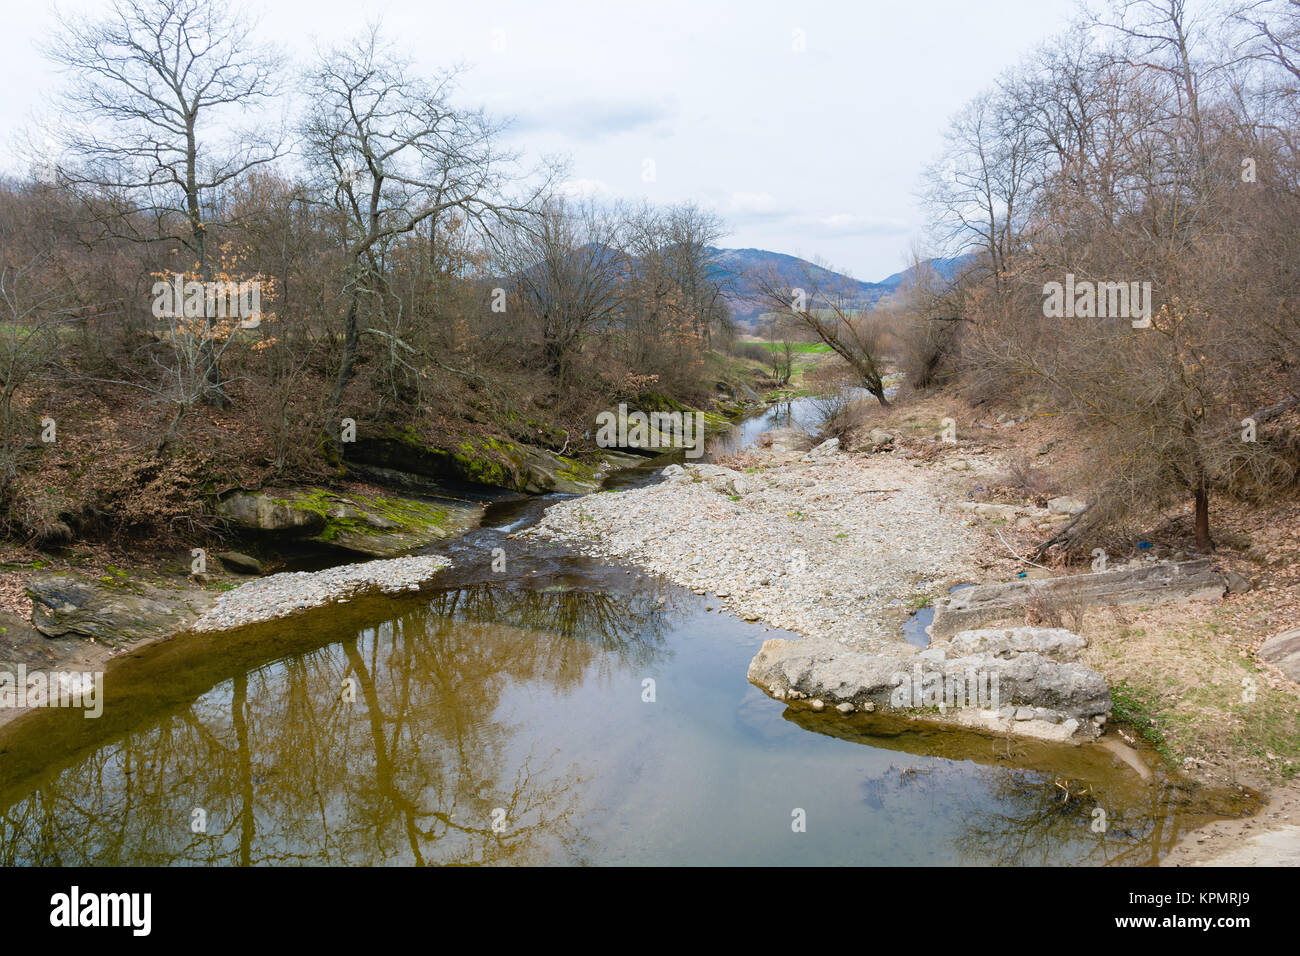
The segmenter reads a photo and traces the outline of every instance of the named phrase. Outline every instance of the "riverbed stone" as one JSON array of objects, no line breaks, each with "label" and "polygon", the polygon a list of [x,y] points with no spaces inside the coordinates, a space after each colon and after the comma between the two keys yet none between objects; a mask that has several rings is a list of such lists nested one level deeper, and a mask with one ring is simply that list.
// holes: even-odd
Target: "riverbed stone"
[{"label": "riverbed stone", "polygon": [[889,450],[893,445],[896,437],[890,432],[883,429],[875,428],[869,432],[869,439],[868,446],[871,451],[880,451]]},{"label": "riverbed stone", "polygon": [[214,555],[224,567],[233,572],[251,575],[260,575],[264,572],[261,563],[256,559],[240,552],[232,551],[222,551]]}]

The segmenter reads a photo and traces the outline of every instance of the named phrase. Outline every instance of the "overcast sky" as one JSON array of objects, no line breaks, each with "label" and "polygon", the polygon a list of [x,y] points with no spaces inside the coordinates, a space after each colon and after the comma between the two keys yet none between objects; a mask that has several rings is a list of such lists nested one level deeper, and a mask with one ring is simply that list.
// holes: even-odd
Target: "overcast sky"
[{"label": "overcast sky", "polygon": [[[621,0],[451,3],[434,0],[246,0],[245,7],[261,19],[264,37],[279,42],[298,62],[308,62],[315,49],[345,40],[369,20],[381,19],[385,34],[429,72],[460,62],[471,68],[461,83],[460,101],[515,119],[512,140],[531,154],[562,154],[569,157],[573,191],[658,202],[694,201],[721,213],[731,230],[723,246],[763,248],[828,261],[861,279],[877,280],[903,267],[911,244],[923,236],[923,215],[916,198],[920,171],[938,150],[946,121],[962,104],[1038,43],[1069,28],[1074,0],[843,0],[839,2],[625,2]],[[54,6],[6,0],[6,55],[0,62],[0,124],[11,133],[48,115],[50,91],[61,79],[33,47],[59,25]],[[58,8],[75,11],[108,7],[107,0],[81,0]],[[4,167],[17,173],[15,156],[7,137],[0,147]]]}]

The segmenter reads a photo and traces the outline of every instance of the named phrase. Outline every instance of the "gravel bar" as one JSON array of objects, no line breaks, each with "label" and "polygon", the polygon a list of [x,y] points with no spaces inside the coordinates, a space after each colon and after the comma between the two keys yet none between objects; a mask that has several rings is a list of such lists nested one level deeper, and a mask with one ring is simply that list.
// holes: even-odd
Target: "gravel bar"
[{"label": "gravel bar", "polygon": [[190,629],[194,631],[219,631],[284,617],[310,608],[319,607],[362,592],[376,590],[387,593],[417,590],[420,585],[451,564],[447,558],[439,556],[410,556],[386,560],[378,560],[340,566],[316,572],[286,572],[251,581],[221,595],[213,606],[200,617]]},{"label": "gravel bar", "polygon": [[638,489],[592,495],[551,506],[537,525],[520,534],[567,541],[586,553],[634,565],[701,593],[715,593],[724,609],[747,620],[758,620],[808,636],[831,638],[859,650],[910,653],[898,630],[909,598],[921,592],[933,597],[946,593],[940,585],[974,579],[982,539],[967,527],[969,517],[945,502],[944,477],[886,456],[839,453],[816,461],[786,461],[741,472],[716,465],[668,466],[662,483]]}]

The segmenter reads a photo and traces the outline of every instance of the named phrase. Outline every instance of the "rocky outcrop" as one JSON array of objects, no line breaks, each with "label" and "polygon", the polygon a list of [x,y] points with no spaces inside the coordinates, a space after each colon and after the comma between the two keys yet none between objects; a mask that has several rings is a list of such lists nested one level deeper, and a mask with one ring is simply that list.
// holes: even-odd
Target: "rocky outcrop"
[{"label": "rocky outcrop", "polygon": [[1272,664],[1284,673],[1291,680],[1300,683],[1300,628],[1294,628],[1266,640],[1257,651],[1257,655],[1260,659]]},{"label": "rocky outcrop", "polygon": [[1107,606],[1140,604],[1151,605],[1181,601],[1222,597],[1226,589],[1223,576],[1211,570],[1208,559],[1174,564],[1154,564],[1051,578],[1030,579],[968,587],[936,602],[934,619],[928,630],[933,640],[941,640],[961,630],[1022,617],[1026,607],[1045,605]]},{"label": "rocky outcrop", "polygon": [[376,496],[314,488],[237,491],[220,498],[216,510],[244,530],[282,534],[375,557],[393,557],[478,526],[485,508],[481,503],[444,500],[432,502],[406,498]]},{"label": "rocky outcrop", "polygon": [[540,447],[491,438],[464,441],[454,450],[433,447],[409,431],[395,430],[384,436],[363,438],[347,446],[348,464],[365,474],[379,468],[390,473],[385,480],[388,484],[419,486],[420,479],[491,486],[529,494],[552,492],[582,494],[598,490],[609,471],[642,460],[636,457],[606,455],[600,463],[591,465]]},{"label": "rocky outcrop", "polygon": [[749,666],[748,679],[778,699],[806,701],[817,711],[832,703],[840,713],[891,711],[913,713],[938,722],[1052,740],[1096,736],[1112,705],[1105,678],[1075,660],[1084,643],[1081,637],[1060,629],[1016,628],[1000,630],[976,630],[959,633],[949,645],[932,647],[917,654],[860,653],[826,639],[767,640]]},{"label": "rocky outcrop", "polygon": [[97,581],[77,574],[49,572],[35,575],[28,581],[27,592],[33,603],[32,622],[38,631],[47,637],[77,636],[111,644],[165,636],[176,631],[197,617],[211,605],[216,596],[195,590],[165,590],[141,583]]}]

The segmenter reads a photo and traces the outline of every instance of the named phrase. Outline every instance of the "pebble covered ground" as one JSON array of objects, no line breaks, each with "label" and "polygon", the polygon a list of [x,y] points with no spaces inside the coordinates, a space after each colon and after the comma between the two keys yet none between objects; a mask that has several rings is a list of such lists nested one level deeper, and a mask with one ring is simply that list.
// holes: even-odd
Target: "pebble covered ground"
[{"label": "pebble covered ground", "polygon": [[920,592],[939,593],[938,584],[972,579],[981,538],[966,527],[968,515],[942,504],[933,472],[882,456],[836,453],[812,462],[777,458],[768,466],[741,472],[715,465],[668,466],[664,482],[638,489],[592,495],[551,506],[537,525],[520,534],[566,541],[586,553],[639,566],[701,593],[715,594],[726,612],[805,635],[830,638],[856,649],[906,652],[898,627],[907,601]]},{"label": "pebble covered ground", "polygon": [[213,606],[196,621],[191,629],[195,631],[218,631],[279,618],[346,598],[363,591],[376,590],[389,593],[418,589],[422,583],[450,565],[450,560],[440,556],[412,556],[345,565],[314,572],[284,572],[251,581],[221,595]]}]

